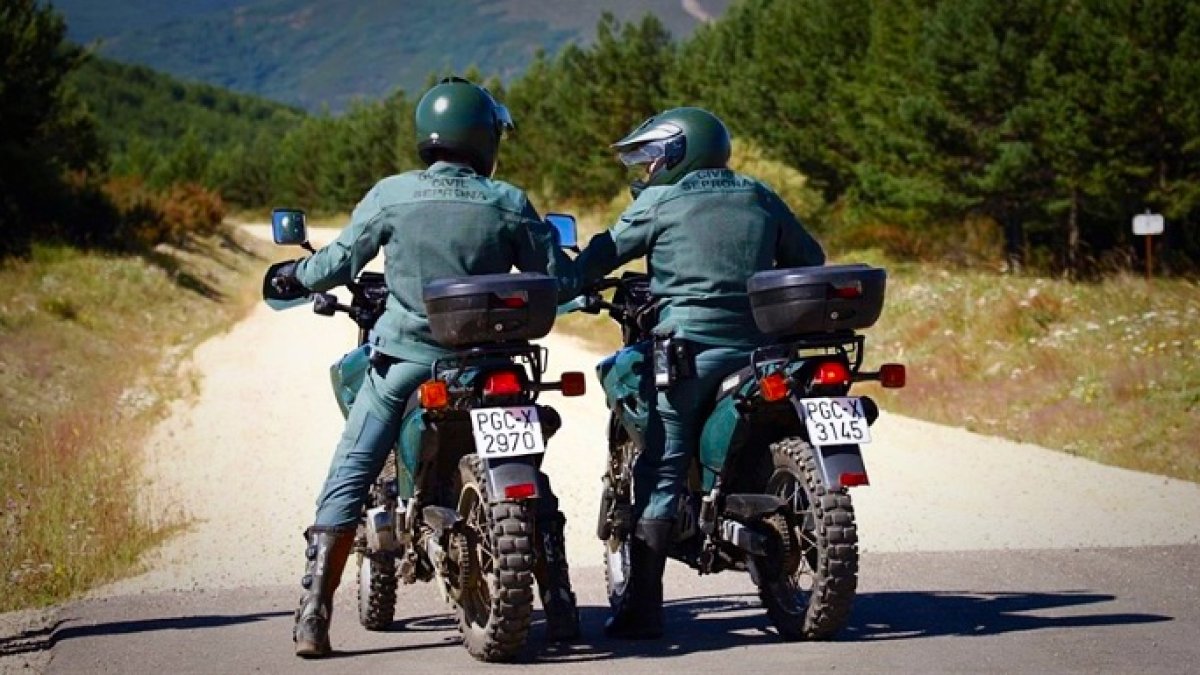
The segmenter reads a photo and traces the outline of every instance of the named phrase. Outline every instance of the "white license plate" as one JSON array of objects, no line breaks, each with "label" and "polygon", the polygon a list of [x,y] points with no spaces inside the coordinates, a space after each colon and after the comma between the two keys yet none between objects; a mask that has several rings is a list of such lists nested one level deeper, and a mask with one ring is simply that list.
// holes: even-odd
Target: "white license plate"
[{"label": "white license plate", "polygon": [[498,408],[480,408],[469,411],[477,455],[487,458],[501,458],[544,453],[544,443],[536,407],[532,406]]},{"label": "white license plate", "polygon": [[860,398],[854,397],[801,398],[798,405],[806,425],[811,443],[817,446],[859,444],[871,443],[870,430]]}]

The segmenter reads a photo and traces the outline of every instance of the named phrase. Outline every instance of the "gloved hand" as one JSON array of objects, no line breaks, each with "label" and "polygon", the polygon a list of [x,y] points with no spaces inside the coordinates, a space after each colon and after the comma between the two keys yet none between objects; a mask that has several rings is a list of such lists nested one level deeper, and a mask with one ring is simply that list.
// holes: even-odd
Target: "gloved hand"
[{"label": "gloved hand", "polygon": [[291,300],[303,298],[310,294],[310,290],[305,287],[296,277],[296,265],[301,260],[277,262],[269,267],[264,277],[263,292],[263,297],[280,300]]}]

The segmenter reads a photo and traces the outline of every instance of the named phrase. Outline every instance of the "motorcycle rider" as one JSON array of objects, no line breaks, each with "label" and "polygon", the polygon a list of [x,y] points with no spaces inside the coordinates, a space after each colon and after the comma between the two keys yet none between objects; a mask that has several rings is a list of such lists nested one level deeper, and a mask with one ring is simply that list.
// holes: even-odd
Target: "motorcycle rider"
[{"label": "motorcycle rider", "polygon": [[[745,281],[755,272],[771,268],[823,265],[825,257],[821,246],[811,237],[780,197],[762,182],[726,168],[731,149],[729,131],[718,117],[703,109],[682,106],[651,117],[611,146],[627,166],[644,167],[645,176],[631,185],[634,200],[610,229],[593,237],[574,262],[573,284],[582,289],[633,259],[646,255],[652,296],[658,300],[659,316],[653,334],[670,338],[677,348],[670,350],[685,378],[658,389],[647,372],[642,394],[651,402],[645,445],[634,466],[634,533],[630,543],[630,578],[604,629],[609,637],[640,639],[662,636],[662,577],[675,518],[690,459],[696,451],[705,405],[710,405],[723,378],[746,365],[749,353],[765,342],[752,317]],[[688,356],[676,349],[686,344]]]},{"label": "motorcycle rider", "polygon": [[[422,285],[437,278],[509,272],[514,266],[523,271],[554,274],[567,260],[557,246],[552,228],[542,220],[522,190],[492,177],[502,136],[514,127],[510,114],[487,90],[461,78],[446,78],[426,92],[414,108],[418,153],[428,168],[381,179],[356,206],[349,224],[334,241],[310,257],[279,266],[271,280],[276,289],[296,295],[323,291],[350,282],[382,248],[389,294],[385,310],[371,334],[372,364],[352,407],[319,497],[314,524],[305,531],[307,564],[293,634],[297,656],[320,657],[331,653],[329,634],[333,598],[353,543],[369,488],[397,441],[403,408],[411,393],[429,376],[431,363],[449,352],[433,341],[422,300]],[[578,635],[577,607],[564,566],[544,565],[537,579],[551,639],[571,639]],[[544,497],[539,500],[537,522],[542,548],[562,552],[564,519],[544,474],[540,474]]]}]

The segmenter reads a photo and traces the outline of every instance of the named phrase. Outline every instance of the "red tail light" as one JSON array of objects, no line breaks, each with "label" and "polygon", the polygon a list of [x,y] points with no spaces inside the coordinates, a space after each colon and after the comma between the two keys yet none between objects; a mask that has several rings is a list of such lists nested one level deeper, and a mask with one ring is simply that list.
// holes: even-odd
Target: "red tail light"
[{"label": "red tail light", "polygon": [[834,286],[831,290],[831,297],[842,299],[855,299],[862,296],[862,291],[861,286],[857,281],[851,284],[844,286]]},{"label": "red tail light", "polygon": [[522,483],[506,486],[504,489],[505,499],[522,499],[532,497],[537,493],[536,483]]},{"label": "red tail light", "polygon": [[485,381],[483,392],[485,396],[499,396],[520,394],[522,391],[522,386],[521,379],[516,371],[497,371],[488,375]]},{"label": "red tail light", "polygon": [[767,375],[760,379],[759,383],[762,398],[769,402],[777,401],[787,396],[789,392],[789,387],[786,377],[781,373],[775,372]]},{"label": "red tail light", "polygon": [[840,361],[826,361],[819,364],[813,377],[812,384],[824,386],[841,386],[848,385],[850,381],[850,372],[846,365]]},{"label": "red tail light", "polygon": [[880,382],[882,387],[889,388],[903,388],[906,383],[906,370],[904,365],[900,364],[883,364],[880,368]]},{"label": "red tail light", "polygon": [[564,372],[561,376],[561,392],[563,396],[583,396],[586,392],[586,380],[583,372]]},{"label": "red tail light", "polygon": [[502,306],[511,309],[519,309],[525,307],[527,304],[527,300],[524,296],[517,295],[511,296],[497,296]]},{"label": "red tail light", "polygon": [[869,485],[868,475],[864,472],[844,472],[840,474],[839,481],[843,487],[852,487]]}]

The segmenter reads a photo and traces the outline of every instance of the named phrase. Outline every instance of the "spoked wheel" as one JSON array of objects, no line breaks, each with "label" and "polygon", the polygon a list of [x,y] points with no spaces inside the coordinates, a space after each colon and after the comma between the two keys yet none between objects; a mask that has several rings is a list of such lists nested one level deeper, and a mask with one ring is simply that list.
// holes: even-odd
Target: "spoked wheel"
[{"label": "spoked wheel", "polygon": [[604,482],[606,494],[601,503],[601,529],[604,546],[604,565],[606,586],[610,606],[615,607],[626,591],[630,572],[630,537],[632,533],[632,464],[637,448],[619,429],[618,435],[611,449]]},{"label": "spoked wheel", "polygon": [[[392,624],[397,600],[396,558],[391,554],[365,551],[365,526],[360,525],[359,550],[357,555],[358,573],[357,583],[359,620],[362,626],[370,630],[385,630]],[[396,478],[395,457],[390,452],[388,459],[376,482],[371,487],[368,499],[368,508],[383,504],[386,499],[385,486]]]},{"label": "spoked wheel", "polygon": [[494,504],[488,503],[485,471],[477,454],[464,456],[459,465],[462,482],[458,509],[465,522],[464,532],[454,536],[451,546],[452,574],[460,630],[466,648],[474,658],[484,661],[502,661],[512,659],[525,643],[531,622],[533,601],[533,535],[532,514],[524,503],[507,501]]},{"label": "spoked wheel", "polygon": [[799,438],[790,438],[771,445],[774,469],[767,486],[767,491],[784,499],[790,508],[789,516],[777,515],[765,521],[772,548],[765,557],[755,559],[759,574],[759,594],[771,620],[785,639],[829,640],[847,623],[856,591],[858,564],[857,535],[851,498],[844,490],[829,491],[819,476],[813,447]]}]

